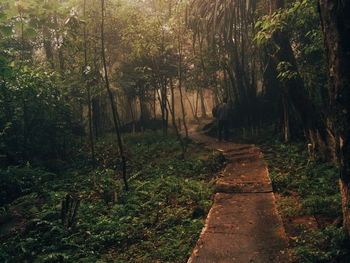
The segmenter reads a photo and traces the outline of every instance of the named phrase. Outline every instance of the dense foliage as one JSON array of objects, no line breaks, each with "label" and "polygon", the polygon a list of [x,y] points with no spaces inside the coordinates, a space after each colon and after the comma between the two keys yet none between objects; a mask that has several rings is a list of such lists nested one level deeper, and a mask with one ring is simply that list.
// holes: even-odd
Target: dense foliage
[{"label": "dense foliage", "polygon": [[[1,196],[2,207],[1,218],[4,224],[1,228],[1,262],[153,262],[158,260],[162,262],[185,262],[189,255],[203,226],[203,220],[211,205],[213,175],[222,165],[222,157],[194,144],[189,145],[190,153],[186,160],[181,159],[181,148],[174,137],[159,139],[158,134],[148,133],[142,135],[127,137],[130,170],[130,192],[125,192],[118,177],[113,169],[117,156],[115,144],[108,140],[98,146],[99,169],[92,171],[68,170],[62,176],[29,167],[24,168],[12,167],[1,171],[1,186],[7,186]],[[68,193],[81,201],[76,218],[76,222],[71,228],[64,224],[60,214],[62,201]],[[17,229],[15,233],[9,230]]]},{"label": "dense foliage", "polygon": [[21,68],[15,67],[9,67],[1,82],[0,105],[0,119],[1,131],[0,136],[1,140],[0,149],[1,165],[14,165],[25,164],[27,161],[35,166],[46,166],[54,169],[58,169],[54,163],[58,160],[67,160],[78,136],[85,135],[82,127],[76,122],[72,113],[72,109],[69,105],[64,91],[59,86],[60,81],[55,74],[46,72],[39,68],[34,70],[27,67]]}]

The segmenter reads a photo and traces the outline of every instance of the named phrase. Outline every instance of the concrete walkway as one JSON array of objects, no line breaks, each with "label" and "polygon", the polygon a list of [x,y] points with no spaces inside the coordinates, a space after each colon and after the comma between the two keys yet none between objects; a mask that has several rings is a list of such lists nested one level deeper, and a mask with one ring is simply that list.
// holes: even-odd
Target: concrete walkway
[{"label": "concrete walkway", "polygon": [[228,161],[228,163],[216,185],[216,192],[213,205],[207,217],[206,222],[196,246],[188,262],[189,263],[288,263],[286,252],[287,240],[281,218],[277,211],[276,203],[266,165],[259,149],[253,145],[236,144],[228,142],[217,142],[212,138],[191,130],[188,135],[195,141],[206,144],[208,148],[216,149],[223,152]]}]

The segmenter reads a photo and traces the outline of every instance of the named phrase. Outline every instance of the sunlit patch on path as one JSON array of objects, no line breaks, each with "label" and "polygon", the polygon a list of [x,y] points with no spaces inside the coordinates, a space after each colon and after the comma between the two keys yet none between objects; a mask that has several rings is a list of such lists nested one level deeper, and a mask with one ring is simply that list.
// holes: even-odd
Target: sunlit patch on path
[{"label": "sunlit patch on path", "polygon": [[236,144],[229,142],[218,142],[214,139],[191,129],[189,134],[194,141],[206,144],[207,147],[222,151],[227,159],[228,163],[216,185],[214,201],[199,239],[188,262],[189,263],[277,263],[288,262],[286,250],[288,244],[281,218],[277,210],[276,201],[272,190],[271,181],[268,175],[268,171],[261,152],[255,145]]}]

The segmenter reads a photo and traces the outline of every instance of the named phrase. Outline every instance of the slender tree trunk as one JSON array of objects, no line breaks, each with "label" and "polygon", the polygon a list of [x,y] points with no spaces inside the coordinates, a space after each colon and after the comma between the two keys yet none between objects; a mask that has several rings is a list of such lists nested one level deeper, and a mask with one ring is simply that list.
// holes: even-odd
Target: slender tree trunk
[{"label": "slender tree trunk", "polygon": [[[173,127],[174,127],[177,138],[177,139],[180,143],[182,151],[182,159],[186,158],[185,157],[186,147],[184,142],[182,138],[181,137],[179,129],[176,123],[175,112],[175,107],[171,107],[171,105],[168,99],[167,100],[167,101],[171,115],[172,115],[172,119]],[[171,91],[173,97],[174,94],[174,89],[172,86]]]},{"label": "slender tree trunk", "polygon": [[157,117],[156,114],[156,89],[154,89],[153,94],[153,117],[155,121]]},{"label": "slender tree trunk", "polygon": [[192,114],[194,118],[194,119],[198,121],[198,117],[197,119],[194,108],[191,101],[188,97],[187,94],[185,96],[187,100],[191,110]]},{"label": "slender tree trunk", "polygon": [[52,69],[55,69],[53,54],[52,48],[51,37],[47,24],[46,20],[42,28],[43,38],[43,45],[45,52],[46,58],[50,65]]},{"label": "slender tree trunk", "polygon": [[[60,73],[63,75],[64,74],[65,64],[63,50],[59,42],[60,42],[60,38],[59,31],[57,30],[55,30],[55,38],[58,51],[58,60]],[[58,21],[57,15],[57,11],[55,11],[53,18],[55,23],[58,29],[60,27]],[[86,24],[84,27],[84,30],[86,30]],[[85,2],[84,4],[84,9],[85,7]],[[85,14],[84,15],[85,17]],[[84,33],[85,35],[85,32]]]},{"label": "slender tree trunk", "polygon": [[180,135],[176,122],[175,108],[174,93],[174,88],[171,78],[170,81],[170,88],[171,96],[171,100],[170,102],[167,98],[167,103],[169,108],[172,119],[173,126],[175,130],[176,136],[178,136]]},{"label": "slender tree trunk", "polygon": [[27,161],[29,160],[28,147],[28,122],[29,124],[28,117],[28,111],[27,106],[26,99],[23,94],[22,96],[23,108],[22,107],[23,113],[23,150],[22,155],[23,161]]},{"label": "slender tree trunk", "polygon": [[167,105],[167,88],[166,83],[163,83],[161,90],[161,105],[162,109],[163,125],[163,135],[166,136],[167,136],[168,130],[168,119],[169,115]]},{"label": "slender tree trunk", "polygon": [[119,116],[117,108],[115,103],[114,100],[113,94],[110,88],[108,73],[107,68],[105,52],[104,35],[105,10],[105,1],[101,0],[101,48],[103,67],[104,71],[105,85],[106,88],[109,96],[113,119],[115,131],[117,135],[117,141],[119,149],[121,161],[122,163],[122,174],[124,182],[125,190],[128,191],[128,184],[126,170],[126,159],[124,153],[123,145],[119,126]]},{"label": "slender tree trunk", "polygon": [[186,137],[188,137],[188,129],[186,121],[186,116],[183,98],[182,89],[183,76],[182,73],[182,48],[180,34],[178,37],[178,51],[179,55],[178,66],[178,85],[180,97],[180,101],[182,114],[183,123],[185,130]]},{"label": "slender tree trunk", "polygon": [[94,97],[96,98],[92,99],[92,110],[93,114],[92,116],[93,126],[94,136],[96,141],[97,141],[101,134],[100,133],[100,129],[101,127],[100,122],[101,124],[100,117],[101,119],[100,108],[100,98],[98,97]]},{"label": "slender tree trunk", "polygon": [[135,126],[135,116],[133,108],[133,103],[131,99],[128,99],[129,109],[130,107],[130,112],[132,120],[132,132],[134,135],[136,131]]},{"label": "slender tree trunk", "polygon": [[195,118],[198,119],[198,110],[199,96],[199,91],[198,89],[196,95],[195,110]]},{"label": "slender tree trunk", "polygon": [[322,25],[328,65],[329,88],[332,117],[331,115],[332,128],[336,136],[336,140],[337,158],[340,165],[341,172],[340,177],[340,186],[342,198],[343,218],[343,223],[350,235],[350,143],[350,53],[350,0],[343,1],[339,0],[319,0],[319,8]]},{"label": "slender tree trunk", "polygon": [[[175,99],[174,88],[173,81],[174,80],[170,79],[170,85],[171,99],[171,103],[172,104],[168,103],[171,110],[172,119],[173,123],[175,123],[176,126],[176,118],[175,114],[176,116],[175,109]],[[178,129],[176,128],[176,132],[179,132],[177,131]]]},{"label": "slender tree trunk", "polygon": [[284,141],[286,144],[289,140],[290,135],[289,124],[289,113],[288,100],[287,93],[286,95],[284,91],[284,94],[282,94],[283,98],[282,99],[282,105],[283,111],[282,109],[283,115],[282,120],[283,120],[282,124],[283,136]]},{"label": "slender tree trunk", "polygon": [[206,112],[205,101],[203,93],[203,91],[204,90],[200,89],[200,94],[199,92],[200,97],[201,109],[201,113],[202,117],[201,115],[202,118],[206,118],[207,116]]},{"label": "slender tree trunk", "polygon": [[[87,90],[87,96],[88,112],[88,116],[89,136],[91,155],[91,158],[94,169],[95,167],[95,156],[94,141],[93,137],[92,116],[92,111],[91,92],[91,88],[90,83],[86,83],[85,79],[85,83]],[[85,23],[84,28],[84,63],[83,75],[84,77],[86,73],[84,71],[87,70],[88,63],[87,52],[87,28]],[[84,0],[84,4],[83,11],[84,19],[86,19],[86,0]]]},{"label": "slender tree trunk", "polygon": [[[168,126],[167,121],[168,123],[168,117],[167,100],[167,96],[166,86],[161,86],[160,91],[158,89],[157,92],[158,98],[161,110],[162,118],[162,125],[163,135],[166,136],[167,134],[167,130]],[[161,83],[160,85],[162,85]]]},{"label": "slender tree trunk", "polygon": [[[203,44],[203,40],[199,40],[200,54],[200,58],[202,69],[203,78],[205,82],[205,85],[208,85],[208,80],[206,74],[206,69],[203,56],[203,50],[202,46]],[[202,118],[206,118],[207,117],[206,112],[203,95],[203,93],[202,89],[199,89],[198,92],[199,96],[200,94],[201,116]]]},{"label": "slender tree trunk", "polygon": [[144,127],[145,115],[143,101],[142,96],[138,96],[139,100],[140,116],[140,128],[143,134],[144,130]]}]

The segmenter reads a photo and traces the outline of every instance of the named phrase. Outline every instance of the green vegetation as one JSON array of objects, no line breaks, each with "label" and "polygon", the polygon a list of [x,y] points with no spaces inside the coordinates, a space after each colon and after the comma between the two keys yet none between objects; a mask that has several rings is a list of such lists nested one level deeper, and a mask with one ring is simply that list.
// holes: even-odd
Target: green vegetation
[{"label": "green vegetation", "polygon": [[279,142],[275,142],[263,147],[264,153],[269,165],[270,174],[276,194],[280,211],[284,219],[287,233],[290,239],[291,251],[295,262],[301,263],[322,262],[347,262],[349,259],[349,252],[347,237],[345,229],[341,225],[341,199],[338,182],[339,174],[339,170],[333,163],[321,163],[310,160],[311,156],[308,156],[304,144],[294,144],[286,145]]},{"label": "green vegetation", "polygon": [[63,164],[57,162],[68,158],[79,136],[84,135],[83,127],[78,123],[76,118],[74,118],[72,108],[68,103],[67,95],[60,85],[60,80],[56,74],[45,72],[42,68],[32,69],[28,67],[21,68],[16,66],[6,68],[6,73],[2,78],[0,91],[0,137],[1,141],[0,146],[0,167],[12,165],[24,164],[28,162],[35,166],[45,166],[54,169],[58,169]]},{"label": "green vegetation", "polygon": [[341,197],[339,189],[339,169],[335,163],[321,162],[316,160],[312,152],[308,151],[307,145],[303,141],[288,143],[284,143],[280,140],[273,137],[271,127],[266,127],[265,131],[259,134],[259,136],[247,134],[244,136],[236,130],[235,141],[254,142],[260,146],[264,154],[268,167],[279,209],[282,216],[288,238],[289,238],[290,252],[292,256],[292,262],[298,263],[333,262],[349,262],[350,258],[349,239],[346,231],[342,224],[342,220]]},{"label": "green vegetation", "polygon": [[[212,108],[227,99],[231,110],[229,115],[234,127],[245,135],[252,133],[257,136],[266,152],[279,202],[290,232],[296,260],[300,262],[334,262],[343,258],[343,226],[350,234],[350,76],[350,1],[316,0],[219,0],[0,0],[0,229],[2,242],[0,262],[93,262],[113,260],[129,262],[172,261],[186,258],[202,224],[201,218],[210,206],[210,180],[205,176],[218,169],[221,159],[188,142],[188,124],[192,121],[198,123],[209,116]],[[150,129],[158,131],[135,136],[126,133],[143,132]],[[305,145],[310,145],[308,154]]]},{"label": "green vegetation", "polygon": [[[98,170],[67,170],[60,175],[29,167],[10,167],[1,171],[1,200],[2,204],[1,213],[2,228],[0,262],[154,262],[186,262],[203,226],[203,221],[211,205],[213,179],[212,174],[219,170],[222,165],[222,156],[202,148],[198,145],[189,142],[186,159],[181,159],[181,147],[174,137],[163,137],[158,133],[147,132],[142,135],[131,135],[126,138],[130,180],[130,192],[124,192],[119,173],[114,170],[118,157],[115,143],[108,139],[97,144]],[[70,227],[62,223],[61,212],[62,202],[68,193],[80,202],[75,221]],[[83,158],[84,152],[78,158]]]}]

